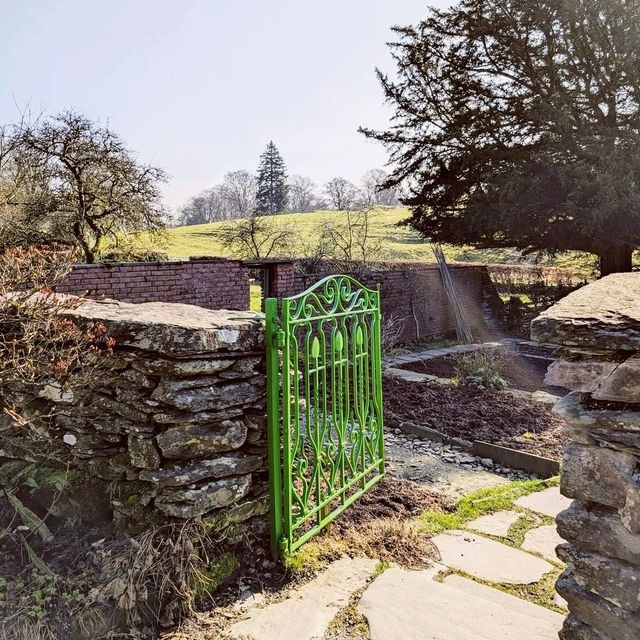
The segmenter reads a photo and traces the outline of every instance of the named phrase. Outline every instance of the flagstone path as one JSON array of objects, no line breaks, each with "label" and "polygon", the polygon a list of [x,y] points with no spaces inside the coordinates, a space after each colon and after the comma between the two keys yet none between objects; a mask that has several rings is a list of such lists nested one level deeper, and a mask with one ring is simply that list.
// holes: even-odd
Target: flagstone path
[{"label": "flagstone path", "polygon": [[[556,640],[564,618],[562,614],[511,595],[498,588],[536,583],[560,564],[552,550],[559,541],[554,525],[544,525],[528,531],[521,549],[506,544],[510,527],[518,521],[523,512],[505,511],[482,517],[468,524],[474,531],[448,531],[432,539],[441,556],[440,562],[425,570],[415,571],[392,567],[378,575],[374,574],[378,563],[372,560],[343,558],[333,563],[315,579],[291,593],[287,599],[250,612],[248,618],[233,625],[226,636],[235,640],[322,640],[332,619],[360,590],[364,589],[356,608],[368,620],[370,640],[389,640],[396,637],[405,640]],[[516,500],[516,506],[553,518],[569,504],[556,487]]]}]

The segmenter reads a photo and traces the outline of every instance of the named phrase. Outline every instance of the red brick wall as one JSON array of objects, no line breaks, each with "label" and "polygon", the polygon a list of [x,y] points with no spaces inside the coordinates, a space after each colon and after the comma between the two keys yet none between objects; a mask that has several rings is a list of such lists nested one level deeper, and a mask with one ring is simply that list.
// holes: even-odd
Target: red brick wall
[{"label": "red brick wall", "polygon": [[[454,314],[443,286],[437,264],[415,262],[391,263],[388,268],[364,273],[349,273],[365,286],[373,288],[380,283],[383,317],[394,316],[402,326],[402,341],[455,337],[455,323]],[[471,325],[474,338],[484,340],[494,338],[500,331],[494,311],[497,294],[489,278],[486,267],[475,265],[449,265],[451,276],[465,314]],[[294,290],[297,294],[310,286],[326,274],[321,273],[309,275],[297,274]]]},{"label": "red brick wall", "polygon": [[127,302],[138,303],[155,301],[188,303],[211,309],[229,309],[248,310],[250,305],[249,282],[249,269],[239,261],[217,259],[204,260],[139,263],[116,263],[108,265],[76,265],[58,289],[59,293],[84,294],[94,298],[107,297]]}]

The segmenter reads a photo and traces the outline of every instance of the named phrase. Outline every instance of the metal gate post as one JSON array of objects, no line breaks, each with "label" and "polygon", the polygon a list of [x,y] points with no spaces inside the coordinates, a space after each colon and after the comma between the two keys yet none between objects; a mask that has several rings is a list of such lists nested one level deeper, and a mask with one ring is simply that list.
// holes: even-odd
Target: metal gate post
[{"label": "metal gate post", "polygon": [[282,505],[282,465],[280,449],[279,372],[278,337],[278,299],[268,297],[265,301],[265,314],[266,328],[265,332],[266,364],[267,424],[269,481],[270,523],[271,552],[274,560],[278,558],[280,551],[280,541],[282,537],[282,520],[283,516]]}]

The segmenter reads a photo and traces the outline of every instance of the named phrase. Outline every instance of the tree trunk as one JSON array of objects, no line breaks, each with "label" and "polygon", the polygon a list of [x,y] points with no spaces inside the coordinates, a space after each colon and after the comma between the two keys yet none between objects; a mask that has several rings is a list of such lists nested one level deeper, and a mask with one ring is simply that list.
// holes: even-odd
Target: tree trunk
[{"label": "tree trunk", "polygon": [[632,259],[633,247],[627,244],[616,244],[608,247],[600,251],[599,255],[600,265],[600,273],[601,277],[614,273],[623,272],[630,272],[632,269]]}]

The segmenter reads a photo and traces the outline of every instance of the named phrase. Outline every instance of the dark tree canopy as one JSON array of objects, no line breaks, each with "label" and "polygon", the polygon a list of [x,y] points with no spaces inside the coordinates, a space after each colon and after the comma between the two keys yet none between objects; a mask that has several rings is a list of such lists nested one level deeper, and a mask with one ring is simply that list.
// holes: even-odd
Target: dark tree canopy
[{"label": "dark tree canopy", "polygon": [[286,170],[284,160],[275,145],[271,140],[260,158],[257,181],[256,209],[258,213],[267,214],[275,214],[284,211],[287,205],[288,188]]},{"label": "dark tree canopy", "polygon": [[602,273],[631,269],[631,253],[640,243],[640,0],[465,0],[450,10],[431,10],[428,18],[415,27],[394,27],[398,41],[390,45],[397,65],[397,76],[392,78],[377,71],[388,102],[396,109],[390,128],[383,132],[363,129],[364,134],[383,142],[389,149],[394,171],[386,185],[409,184],[409,194],[403,202],[413,208],[411,224],[433,241],[469,243],[479,247],[516,246],[527,251],[582,250],[600,255]]}]

